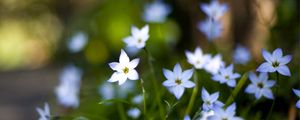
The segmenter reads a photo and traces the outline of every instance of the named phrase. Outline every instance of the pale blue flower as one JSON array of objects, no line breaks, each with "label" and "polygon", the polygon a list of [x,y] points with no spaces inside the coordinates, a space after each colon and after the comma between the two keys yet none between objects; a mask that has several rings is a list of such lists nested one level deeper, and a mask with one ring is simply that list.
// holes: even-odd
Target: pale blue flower
[{"label": "pale blue flower", "polygon": [[[299,98],[300,96],[300,90],[296,89],[293,89],[293,91]],[[298,100],[296,104],[296,107],[300,109],[300,100]]]},{"label": "pale blue flower", "polygon": [[206,18],[206,20],[199,23],[198,24],[198,29],[206,36],[209,41],[211,41],[216,38],[220,37],[222,32],[223,28],[222,24],[218,21],[208,18],[207,20]]},{"label": "pale blue flower", "polygon": [[214,111],[212,110],[208,110],[210,111],[201,111],[201,118],[200,116],[199,120],[208,120],[209,117],[214,115]]},{"label": "pale blue flower", "polygon": [[191,120],[190,116],[189,115],[185,115],[184,119],[182,120]]},{"label": "pale blue flower", "polygon": [[211,57],[211,55],[207,54],[203,54],[203,53],[200,47],[197,47],[194,52],[195,53],[189,52],[191,51],[187,51],[185,52],[189,63],[193,65],[196,69],[203,69],[206,64],[210,61]]},{"label": "pale blue flower", "polygon": [[250,51],[245,47],[240,45],[238,45],[234,52],[234,54],[233,58],[235,63],[240,64],[244,64],[244,65],[248,63],[250,61],[251,57]]},{"label": "pale blue flower", "polygon": [[163,85],[168,88],[169,91],[174,94],[177,99],[181,99],[179,98],[183,95],[185,88],[193,88],[195,85],[192,81],[188,80],[192,77],[193,73],[193,69],[189,69],[189,70],[182,71],[182,69],[179,63],[177,63],[174,68],[173,71],[173,72],[169,70],[165,69],[163,69],[164,76],[168,79],[167,80],[163,82]]},{"label": "pale blue flower", "polygon": [[68,44],[68,48],[71,53],[75,53],[81,51],[84,46],[85,48],[86,43],[87,45],[87,40],[88,38],[86,34],[82,32],[79,32],[75,34],[71,39]]},{"label": "pale blue flower", "polygon": [[222,102],[218,101],[219,93],[220,92],[216,92],[210,95],[204,87],[202,90],[201,98],[202,96],[203,103],[202,107],[204,111],[208,111],[224,106],[224,104]]},{"label": "pale blue flower", "polygon": [[137,95],[132,98],[132,103],[137,104],[141,104],[143,101],[143,95],[141,94],[139,95]]},{"label": "pale blue flower", "polygon": [[102,98],[106,100],[111,99],[113,99],[116,95],[115,94],[115,90],[113,84],[107,83],[106,82],[102,84],[98,87],[98,92],[102,97]]},{"label": "pale blue flower", "polygon": [[59,104],[64,105],[62,106],[76,108],[79,106],[79,96],[80,88],[82,73],[81,69],[78,68],[72,65],[69,65],[63,69],[63,71],[60,76],[60,83],[58,87],[56,87],[55,91]]},{"label": "pale blue flower", "polygon": [[224,62],[222,61],[222,57],[219,53],[218,55],[216,55],[210,59],[208,63],[204,66],[204,69],[208,72],[214,75],[215,74],[217,74],[219,72],[220,68],[224,66]]},{"label": "pale blue flower", "polygon": [[217,81],[221,83],[222,84],[226,83],[227,85],[231,87],[235,87],[236,85],[236,81],[234,80],[240,77],[240,74],[236,73],[233,73],[233,68],[234,68],[233,64],[229,65],[227,68],[223,67],[222,67],[217,75],[216,73],[212,78],[215,81]]},{"label": "pale blue flower", "polygon": [[51,119],[50,110],[48,103],[45,103],[44,110],[40,108],[36,108],[36,109],[40,116],[38,120],[50,120]]},{"label": "pale blue flower", "polygon": [[128,110],[127,114],[129,114],[127,115],[133,118],[136,119],[141,115],[141,111],[137,108],[130,108],[132,109]]},{"label": "pale blue flower", "polygon": [[201,4],[200,7],[205,14],[210,18],[212,18],[216,20],[223,16],[228,9],[228,5],[226,4],[220,4],[217,0],[213,0],[210,4]]},{"label": "pale blue flower", "polygon": [[127,79],[132,80],[138,80],[139,78],[139,76],[136,70],[134,69],[136,68],[138,64],[140,59],[139,58],[133,59],[131,62],[128,56],[124,50],[122,48],[121,53],[119,58],[119,62],[113,62],[109,63],[110,68],[114,70],[115,71],[111,77],[108,81],[109,82],[117,82],[118,80],[118,84],[121,85],[125,83]]},{"label": "pale blue flower", "polygon": [[171,11],[170,7],[166,4],[163,3],[159,1],[156,1],[156,2],[149,4],[148,3],[145,7],[143,18],[146,22],[160,23],[165,22],[165,21],[167,17],[167,16]]},{"label": "pale blue flower", "polygon": [[221,108],[218,108],[214,110],[214,115],[210,116],[209,116],[207,120],[243,120],[242,118],[235,116],[236,104],[234,103],[232,104],[225,109]]},{"label": "pale blue flower", "polygon": [[140,29],[136,28],[138,27],[132,26],[131,31],[131,36],[129,36],[123,39],[123,40],[127,45],[127,47],[135,47],[139,49],[144,48],[146,44],[146,42],[149,38],[149,27],[150,26],[146,25],[142,28]]},{"label": "pale blue flower", "polygon": [[245,90],[245,92],[251,94],[255,94],[256,99],[260,99],[261,97],[262,96],[263,96],[269,99],[274,99],[273,94],[271,90],[271,86],[272,87],[274,86],[276,82],[273,80],[268,80],[268,74],[266,73],[260,73],[260,74],[258,77],[255,73],[251,72],[249,74],[249,78],[251,82],[251,83]]},{"label": "pale blue flower", "polygon": [[266,62],[262,63],[257,69],[257,71],[262,72],[269,72],[271,73],[276,71],[283,75],[288,76],[292,75],[291,74],[289,68],[285,65],[290,62],[292,58],[292,56],[290,55],[283,56],[282,49],[280,48],[276,48],[278,49],[274,50],[272,54],[270,53],[264,49],[262,50],[262,54]]}]

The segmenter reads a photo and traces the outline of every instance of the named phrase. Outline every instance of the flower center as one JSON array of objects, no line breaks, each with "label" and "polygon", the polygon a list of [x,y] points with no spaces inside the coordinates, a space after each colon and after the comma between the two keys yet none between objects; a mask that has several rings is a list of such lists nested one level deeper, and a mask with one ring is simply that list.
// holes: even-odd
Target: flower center
[{"label": "flower center", "polygon": [[142,40],[139,38],[137,42],[140,43],[142,43]]},{"label": "flower center", "polygon": [[182,81],[178,79],[174,81],[176,82],[175,83],[178,85],[179,85],[183,82]]},{"label": "flower center", "polygon": [[278,67],[279,66],[279,62],[277,61],[276,61],[272,63],[273,68],[274,67]]},{"label": "flower center", "polygon": [[211,102],[209,101],[205,101],[205,104],[210,105],[211,105]]},{"label": "flower center", "polygon": [[257,85],[259,88],[263,88],[264,86],[264,84],[260,82],[261,83],[257,83]]},{"label": "flower center", "polygon": [[197,59],[196,64],[200,64],[201,63],[199,59],[198,61]]},{"label": "flower center", "polygon": [[225,78],[227,80],[231,79],[230,78],[229,75],[226,75]]},{"label": "flower center", "polygon": [[222,118],[222,120],[228,120],[228,118]]},{"label": "flower center", "polygon": [[129,71],[129,68],[127,67],[126,66],[123,70],[123,71],[126,75]]}]

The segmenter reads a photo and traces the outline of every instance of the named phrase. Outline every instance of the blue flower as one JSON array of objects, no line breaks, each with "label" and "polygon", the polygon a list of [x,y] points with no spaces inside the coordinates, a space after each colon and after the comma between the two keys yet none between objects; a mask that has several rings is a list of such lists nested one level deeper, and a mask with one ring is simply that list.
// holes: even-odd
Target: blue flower
[{"label": "blue flower", "polygon": [[238,45],[234,52],[234,57],[233,55],[234,62],[240,64],[244,64],[244,65],[248,63],[251,58],[251,55],[249,51],[246,47],[239,45]]},{"label": "blue flower", "polygon": [[71,53],[76,53],[80,51],[84,48],[88,41],[88,37],[85,33],[81,32],[76,33],[73,37],[72,35],[72,37],[68,43],[68,48]]},{"label": "blue flower", "polygon": [[[300,90],[294,89],[293,88],[293,92],[299,97],[300,97]],[[296,104],[296,107],[300,109],[300,100],[298,100]]]},{"label": "blue flower", "polygon": [[227,107],[226,109],[218,108],[214,110],[214,115],[208,117],[208,120],[243,120],[242,118],[238,117],[235,116],[236,105],[234,102],[233,104]]},{"label": "blue flower", "polygon": [[217,0],[213,0],[210,4],[201,4],[200,7],[206,15],[210,18],[212,18],[216,20],[223,16],[224,14],[228,9],[228,8],[227,4],[220,4]]},{"label": "blue flower", "polygon": [[170,7],[167,5],[161,2],[153,2],[155,3],[147,4],[145,7],[143,18],[146,22],[160,23],[165,22],[167,16],[171,11]]},{"label": "blue flower", "polygon": [[163,69],[164,76],[168,79],[167,80],[163,82],[163,85],[168,88],[169,91],[174,94],[177,99],[181,99],[179,98],[183,95],[185,88],[193,88],[195,85],[192,81],[188,80],[192,77],[193,73],[193,69],[189,69],[189,70],[182,71],[182,69],[179,63],[177,63],[174,68],[173,71],[173,72],[169,70],[165,69]]},{"label": "blue flower", "polygon": [[260,73],[259,77],[258,75],[257,77],[256,74],[252,72],[250,73],[249,74],[249,78],[252,83],[249,85],[248,86],[245,90],[245,92],[251,94],[255,94],[256,99],[262,98],[260,97],[263,96],[269,99],[273,99],[274,98],[271,90],[271,87],[275,85],[275,81],[273,80],[268,80],[268,74],[266,73]]},{"label": "blue flower", "polygon": [[233,73],[233,64],[232,64],[227,67],[228,68],[223,67],[220,69],[219,74],[214,75],[212,78],[214,81],[218,81],[222,84],[225,83],[229,86],[231,87],[235,87],[236,85],[236,81],[234,80],[240,77],[240,74],[236,73]]},{"label": "blue flower", "polygon": [[209,61],[204,67],[205,70],[210,73],[214,75],[215,74],[217,74],[222,66],[224,66],[224,62],[222,60],[222,56],[219,54],[216,55],[208,60]]},{"label": "blue flower", "polygon": [[289,68],[285,65],[290,62],[292,58],[292,56],[290,55],[283,56],[282,49],[278,48],[275,50],[274,50],[272,54],[267,51],[263,49],[262,52],[262,54],[266,62],[262,63],[257,69],[257,71],[262,72],[269,72],[271,73],[276,71],[283,75],[288,76],[292,75],[291,74]]},{"label": "blue flower", "polygon": [[209,41],[213,41],[212,40],[221,36],[221,33],[223,28],[220,22],[209,18],[207,19],[206,20],[199,23],[198,24],[198,29],[202,32],[203,32],[205,36],[206,36]]},{"label": "blue flower", "polygon": [[202,96],[203,103],[202,107],[204,111],[207,111],[222,107],[225,105],[222,102],[218,101],[219,93],[220,92],[216,92],[210,95],[204,87],[202,90],[201,98]]},{"label": "blue flower", "polygon": [[38,120],[50,120],[51,119],[50,110],[48,103],[45,103],[44,110],[40,108],[36,108],[37,112],[39,113],[40,117]]}]

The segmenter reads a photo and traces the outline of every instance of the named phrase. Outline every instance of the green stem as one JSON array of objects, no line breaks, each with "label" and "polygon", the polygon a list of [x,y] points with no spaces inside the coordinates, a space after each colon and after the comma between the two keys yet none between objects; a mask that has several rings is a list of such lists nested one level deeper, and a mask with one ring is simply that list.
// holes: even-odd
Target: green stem
[{"label": "green stem", "polygon": [[141,81],[141,85],[143,96],[144,112],[144,116],[146,117],[147,110],[146,107],[146,93],[144,87],[144,83],[143,79],[139,80]]},{"label": "green stem", "polygon": [[122,103],[118,103],[117,107],[118,107],[119,116],[121,117],[121,120],[127,120],[125,112],[124,107]]},{"label": "green stem", "polygon": [[241,89],[244,85],[247,79],[247,75],[248,76],[246,72],[239,81],[237,85],[232,92],[232,93],[226,101],[225,106],[227,106],[231,104],[234,100],[235,98],[238,94]]},{"label": "green stem", "polygon": [[195,87],[194,87],[191,98],[190,99],[187,110],[186,109],[186,114],[189,115],[194,105],[194,104],[198,91],[199,88],[198,81],[197,71],[195,71],[194,76]]},{"label": "green stem", "polygon": [[[269,120],[271,118],[273,111],[276,99],[276,97],[275,97],[274,98],[274,99],[272,103],[271,108],[268,115],[266,120]],[[273,95],[276,96],[278,94],[279,82],[279,74],[276,70],[276,74],[277,84],[275,88],[275,95]]]},{"label": "green stem", "polygon": [[152,75],[153,79],[152,77],[152,82],[156,97],[156,101],[158,105],[161,119],[164,119],[164,114],[162,113],[164,113],[160,98],[160,91],[159,93],[157,84],[156,80],[156,77],[154,69],[152,62],[152,58],[153,59],[151,55],[147,49],[146,48],[145,46],[144,51],[146,52],[148,60],[149,68],[150,66],[150,71]]}]

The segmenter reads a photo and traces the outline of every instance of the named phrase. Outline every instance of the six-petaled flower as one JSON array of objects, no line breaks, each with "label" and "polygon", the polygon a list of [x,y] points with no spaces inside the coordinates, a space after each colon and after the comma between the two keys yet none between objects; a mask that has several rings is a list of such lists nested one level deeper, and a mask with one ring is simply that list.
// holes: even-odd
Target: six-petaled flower
[{"label": "six-petaled flower", "polygon": [[195,85],[192,81],[188,80],[192,77],[193,71],[193,69],[189,69],[189,70],[182,71],[182,69],[179,63],[177,63],[174,68],[173,71],[173,72],[169,70],[165,69],[163,69],[164,76],[168,79],[167,80],[163,82],[163,85],[168,88],[170,92],[174,94],[177,99],[180,99],[184,92],[185,88],[191,88],[195,86]]},{"label": "six-petaled flower", "polygon": [[124,50],[121,50],[121,53],[119,58],[119,62],[120,63],[116,62],[109,63],[109,66],[115,71],[111,77],[108,81],[109,82],[119,82],[119,85],[121,85],[126,82],[127,79],[132,80],[138,80],[139,78],[139,76],[136,70],[135,69],[137,66],[139,62],[139,58],[134,59],[131,61]]},{"label": "six-petaled flower", "polygon": [[224,104],[222,102],[218,101],[219,93],[220,92],[216,92],[210,95],[204,87],[202,90],[201,98],[202,96],[203,103],[202,107],[204,111],[208,111],[218,108],[222,107]]},{"label": "six-petaled flower", "polygon": [[214,75],[212,78],[214,81],[217,81],[221,83],[222,84],[226,83],[227,85],[231,87],[235,87],[236,85],[236,81],[234,80],[240,77],[240,74],[236,73],[233,73],[233,64],[232,64],[227,67],[228,68],[223,67],[220,69],[219,74]]},{"label": "six-petaled flower", "polygon": [[268,74],[266,73],[260,73],[259,77],[258,75],[257,77],[256,74],[252,72],[250,73],[249,74],[249,78],[251,82],[251,83],[245,90],[245,92],[251,94],[255,94],[256,99],[262,98],[260,97],[263,96],[269,99],[273,99],[274,98],[271,90],[271,87],[275,85],[275,81],[273,80],[268,80]]},{"label": "six-petaled flower", "polygon": [[264,48],[262,51],[263,58],[267,61],[263,63],[257,68],[257,71],[262,72],[271,72],[271,73],[276,71],[283,75],[288,76],[292,75],[291,74],[289,68],[285,65],[290,62],[292,58],[292,56],[290,55],[283,56],[282,49],[278,48],[275,50],[274,50],[272,54],[267,51]]},{"label": "six-petaled flower", "polygon": [[127,37],[123,40],[127,45],[129,47],[135,47],[139,49],[144,48],[147,40],[149,39],[149,27],[150,26],[146,25],[143,28],[139,29],[137,27],[133,26],[132,25],[131,32],[132,35],[128,37]]}]

